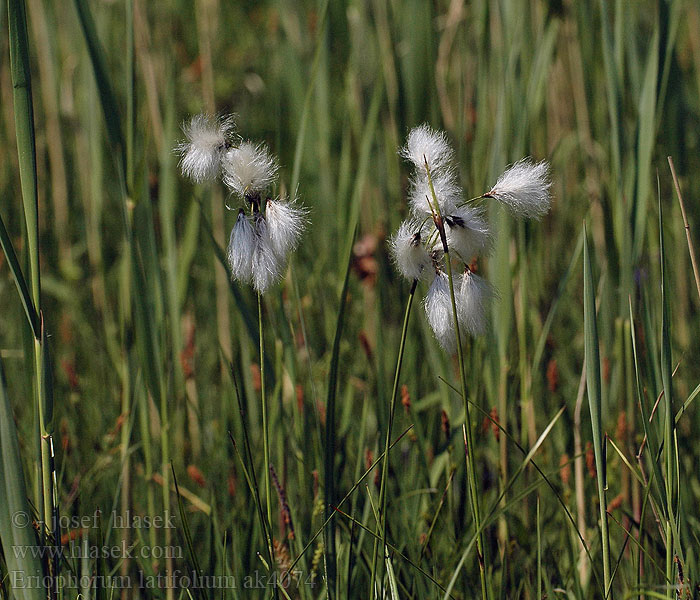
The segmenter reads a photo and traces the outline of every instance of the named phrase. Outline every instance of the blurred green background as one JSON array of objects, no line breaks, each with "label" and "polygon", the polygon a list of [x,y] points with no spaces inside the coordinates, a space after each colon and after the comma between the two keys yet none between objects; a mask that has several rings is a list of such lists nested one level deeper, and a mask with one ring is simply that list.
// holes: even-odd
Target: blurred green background
[{"label": "blurred green background", "polygon": [[[493,255],[475,267],[499,289],[488,336],[467,342],[469,397],[528,451],[562,406],[567,406],[534,457],[542,471],[519,469],[525,455],[475,409],[477,457],[484,511],[496,510],[486,531],[489,580],[493,597],[602,598],[598,501],[590,451],[591,425],[581,377],[584,352],[582,222],[587,221],[598,305],[603,427],[625,458],[608,445],[607,478],[615,593],[663,593],[666,543],[653,517],[665,500],[648,478],[659,458],[648,444],[637,462],[647,416],[664,386],[658,208],[663,207],[675,414],[700,382],[697,291],[667,155],[674,158],[693,235],[699,217],[700,7],[694,0],[618,1],[399,0],[222,2],[215,0],[156,2],[26,0],[36,136],[42,305],[53,361],[57,496],[62,515],[120,512],[159,514],[168,506],[169,458],[179,483],[202,572],[243,576],[263,567],[255,552],[265,552],[254,503],[228,432],[241,444],[246,431],[251,439],[254,468],[263,478],[256,306],[252,291],[229,281],[219,258],[235,218],[223,185],[193,186],[179,175],[173,147],[183,137],[179,125],[193,113],[235,113],[240,136],[267,142],[282,164],[278,193],[296,189],[312,220],[284,282],[265,297],[264,313],[272,461],[295,523],[293,537],[273,496],[273,526],[279,570],[296,557],[323,522],[324,431],[333,426],[336,495],[342,498],[382,450],[407,288],[390,266],[386,240],[406,215],[407,167],[396,154],[410,128],[424,122],[446,131],[455,148],[466,198],[484,193],[508,164],[524,156],[551,161],[554,198],[551,213],[540,222],[520,222],[489,206],[496,241]],[[477,596],[478,576],[463,456],[461,399],[440,378],[457,386],[457,364],[438,348],[417,302],[411,317],[394,436],[414,426],[393,450],[389,475],[388,540],[459,599]],[[0,348],[31,497],[37,494],[31,335],[4,255],[0,255]],[[673,546],[687,579],[696,581],[698,565],[698,411],[692,403],[675,424],[678,535]],[[24,266],[28,264],[16,147],[6,10],[2,5],[0,212]],[[352,521],[337,516],[340,597],[369,597],[373,537]],[[443,597],[443,590],[395,553],[392,562],[401,597]],[[116,108],[103,102],[78,9],[91,13]],[[317,583],[290,587],[291,597],[324,597],[322,548],[316,540],[296,566]],[[337,374],[330,368],[341,290],[349,253],[351,268]],[[376,527],[364,482],[343,508],[366,527]],[[108,537],[146,545],[164,544],[165,531],[109,532]],[[335,423],[325,423],[328,380],[338,380]],[[164,561],[143,561],[85,568],[164,570]],[[117,123],[125,141],[125,173],[106,122]],[[573,522],[590,546],[592,566],[582,553]],[[240,384],[245,417],[237,409],[234,377]],[[253,592],[238,589],[221,592],[225,598],[247,597]],[[125,212],[133,217],[133,240],[125,234]],[[140,590],[132,597],[158,597],[166,591]],[[379,494],[371,474],[366,480],[375,501]],[[180,517],[175,543],[185,547]],[[638,356],[632,353],[630,332],[635,330]]]}]

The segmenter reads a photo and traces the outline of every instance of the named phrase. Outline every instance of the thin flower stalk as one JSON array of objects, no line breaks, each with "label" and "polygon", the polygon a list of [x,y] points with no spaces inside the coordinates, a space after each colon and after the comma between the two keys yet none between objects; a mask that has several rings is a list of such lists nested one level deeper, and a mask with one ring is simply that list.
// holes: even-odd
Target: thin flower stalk
[{"label": "thin flower stalk", "polygon": [[[463,356],[457,305],[455,295],[453,274],[448,242],[441,217],[437,215],[436,224],[443,246],[444,258],[449,284],[450,297],[459,365],[460,369],[461,391],[465,415],[465,433],[467,449],[466,458],[466,464],[472,511],[475,529],[478,533],[477,538],[477,556],[479,565],[482,600],[488,600],[488,590],[485,571],[484,545],[484,535],[481,526],[481,515],[474,457],[474,450],[471,421],[469,407],[465,365]],[[434,202],[437,206],[434,188],[429,167],[426,161],[425,167]]]},{"label": "thin flower stalk", "polygon": [[[271,508],[272,504],[271,499],[271,479],[270,472],[269,429],[267,415],[267,402],[265,382],[265,369],[264,332],[262,313],[262,294],[258,292],[257,297],[259,328],[259,343],[260,375],[263,440],[263,444],[265,483],[266,515],[268,530],[269,533],[272,527]],[[271,549],[272,541],[268,532],[268,541]]]}]

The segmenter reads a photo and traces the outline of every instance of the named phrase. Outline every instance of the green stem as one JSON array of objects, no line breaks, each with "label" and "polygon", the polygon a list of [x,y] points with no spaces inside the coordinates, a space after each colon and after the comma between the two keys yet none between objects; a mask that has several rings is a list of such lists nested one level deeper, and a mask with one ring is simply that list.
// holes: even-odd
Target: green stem
[{"label": "green stem", "polygon": [[[161,449],[162,469],[163,487],[162,485],[164,514],[169,515],[171,511],[170,498],[170,478],[171,470],[169,448],[169,432],[170,426],[168,412],[168,406],[167,397],[163,383],[162,381],[160,386],[161,432]],[[171,529],[166,527],[165,529],[165,540],[166,548],[171,546]],[[166,557],[166,565],[172,573],[172,557]],[[166,591],[166,597],[169,600],[173,597],[171,586]]]},{"label": "green stem", "polygon": [[467,392],[466,373],[461,341],[454,288],[454,281],[448,246],[443,223],[429,167],[426,162],[427,176],[435,210],[437,214],[435,221],[443,246],[445,264],[448,276],[451,304],[457,347],[458,360],[460,369],[461,391],[464,407],[465,418],[466,464],[472,512],[477,535],[477,552],[480,572],[481,594],[483,600],[488,600],[488,591],[486,579],[484,553],[484,538],[482,529],[476,472],[474,461],[474,453],[471,422]]},{"label": "green stem", "polygon": [[[262,313],[262,296],[259,292],[257,295],[258,307],[259,333],[260,373],[261,402],[263,433],[265,491],[266,503],[266,514],[269,533],[272,537],[271,498],[270,458],[266,392],[265,385],[265,366],[264,343]],[[275,565],[270,565],[271,570]]]},{"label": "green stem", "polygon": [[[40,321],[40,336],[34,331],[34,356],[35,386],[38,423],[38,460],[41,484],[41,493],[38,499],[39,513],[44,522],[44,527],[41,533],[48,544],[55,523],[54,502],[55,498],[53,486],[54,476],[51,444],[53,402],[50,383],[44,376],[50,373],[47,340],[42,314],[40,268],[36,148],[27,21],[24,0],[8,0],[7,5],[9,46],[15,128],[22,199],[26,229],[26,240],[30,269],[30,288],[34,309],[27,314],[36,314]],[[56,559],[51,562],[49,575],[53,577],[48,597],[56,597],[56,575],[59,563]]]},{"label": "green stem", "polygon": [[481,527],[481,521],[479,500],[474,459],[474,452],[472,428],[467,395],[466,374],[457,315],[453,276],[449,253],[443,239],[445,251],[445,259],[448,275],[450,294],[457,345],[458,360],[460,368],[461,388],[465,414],[465,433],[467,449],[466,456],[467,469],[473,516],[476,530],[480,532],[477,538],[477,550],[480,574],[482,596],[484,600],[488,599],[484,557],[484,536]]},{"label": "green stem", "polygon": [[[275,569],[271,511],[271,483],[270,464],[269,431],[267,411],[267,402],[265,382],[265,363],[264,342],[262,312],[262,294],[258,292],[257,297],[258,310],[259,332],[260,374],[262,419],[263,431],[265,492],[266,496],[266,527],[263,528],[267,539],[268,549],[270,557],[270,570],[273,577],[275,576]],[[279,586],[275,585],[273,593],[275,599],[279,597]],[[252,466],[252,456],[251,458],[251,468]]]},{"label": "green stem", "polygon": [[30,287],[35,308],[37,312],[41,310],[41,295],[39,257],[38,203],[35,136],[31,77],[25,3],[21,0],[8,0],[8,26],[10,57],[10,66],[13,88],[13,99],[15,123],[15,135],[17,143],[19,169],[26,228],[27,228],[27,244],[30,266]]},{"label": "green stem", "polygon": [[[379,502],[380,507],[380,520],[381,532],[382,552],[385,553],[387,548],[386,539],[387,526],[386,507],[387,502],[386,495],[386,481],[389,465],[389,457],[391,436],[402,363],[407,335],[408,324],[418,280],[413,280],[406,306],[394,379],[385,442],[384,459],[382,467]],[[374,597],[377,559],[378,539],[375,537],[371,576],[371,583],[372,597]]]}]

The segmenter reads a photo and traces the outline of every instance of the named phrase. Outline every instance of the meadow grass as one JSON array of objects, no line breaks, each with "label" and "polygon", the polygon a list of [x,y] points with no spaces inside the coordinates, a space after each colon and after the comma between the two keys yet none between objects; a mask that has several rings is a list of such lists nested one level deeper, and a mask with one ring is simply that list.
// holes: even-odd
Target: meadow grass
[{"label": "meadow grass", "polygon": [[[700,157],[700,8],[693,0],[564,2],[377,0],[224,3],[213,0],[166,3],[9,0],[0,7],[0,140],[0,314],[0,598],[249,598],[698,598],[700,478],[698,474],[700,295],[695,255]],[[507,165],[527,155],[552,163],[553,210],[540,221],[517,221],[492,202],[487,212],[495,234],[493,253],[473,266],[499,290],[485,337],[466,339],[460,359],[442,352],[423,315],[424,282],[413,292],[390,265],[386,239],[406,216],[408,168],[397,153],[411,127],[425,122],[446,131],[457,152],[460,180],[470,198],[487,191]],[[298,193],[312,221],[281,284],[262,297],[228,277],[225,246],[236,216],[219,185],[194,186],[180,176],[173,148],[182,136],[179,123],[198,112],[236,113],[239,134],[267,142],[282,164],[277,194]],[[29,547],[63,547],[63,557],[18,552]],[[28,584],[39,573],[59,590]],[[141,528],[145,516],[172,520]]]}]

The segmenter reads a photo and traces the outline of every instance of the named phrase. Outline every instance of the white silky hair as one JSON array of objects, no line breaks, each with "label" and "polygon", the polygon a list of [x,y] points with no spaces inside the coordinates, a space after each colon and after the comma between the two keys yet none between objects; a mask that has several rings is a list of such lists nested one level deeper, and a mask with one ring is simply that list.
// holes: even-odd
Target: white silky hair
[{"label": "white silky hair", "polygon": [[538,219],[548,212],[550,205],[550,192],[551,182],[549,176],[549,165],[546,161],[534,162],[528,158],[524,158],[510,166],[498,179],[495,185],[487,195],[501,201],[515,216]]},{"label": "white silky hair", "polygon": [[485,334],[487,327],[487,314],[490,301],[495,295],[493,288],[485,279],[467,270],[464,275],[460,276],[456,300],[459,326],[473,336],[479,336]]},{"label": "white silky hair", "polygon": [[[452,168],[444,171],[432,173],[431,178],[435,194],[441,214],[448,214],[454,211],[461,200],[461,190],[456,180],[456,176]],[[432,216],[431,203],[434,209],[434,200],[427,173],[418,171],[411,179],[408,196],[410,207],[415,216]]]},{"label": "white silky hair", "polygon": [[226,185],[243,198],[247,193],[259,193],[265,190],[274,181],[278,168],[277,162],[265,144],[257,145],[249,141],[245,141],[236,147],[228,149],[224,155],[222,160],[223,180]]},{"label": "white silky hair", "polygon": [[431,259],[422,241],[420,223],[413,220],[404,220],[390,241],[390,249],[393,260],[401,275],[410,281],[424,277],[431,269]]},{"label": "white silky hair", "polygon": [[266,202],[265,215],[270,243],[273,250],[281,260],[285,261],[288,253],[296,249],[306,225],[307,217],[307,211],[294,201],[273,200],[271,199]]},{"label": "white silky hair", "polygon": [[454,159],[454,153],[444,132],[432,129],[429,125],[423,124],[412,129],[409,133],[406,144],[400,151],[400,155],[411,162],[418,171],[426,172],[426,163],[432,174],[442,170],[450,168]]},{"label": "white silky hair", "polygon": [[452,353],[456,350],[456,340],[450,294],[448,275],[442,271],[438,271],[429,289],[424,301],[424,306],[427,319],[438,342],[445,351]]},{"label": "white silky hair", "polygon": [[255,230],[249,219],[242,210],[240,210],[235,224],[231,232],[229,242],[227,253],[227,258],[233,278],[242,282],[249,283],[253,277],[253,256],[256,244],[256,235]]},{"label": "white silky hair", "polygon": [[276,254],[270,239],[270,233],[267,221],[260,212],[255,217],[255,242],[252,259],[252,283],[255,290],[263,294],[281,278],[284,265],[284,261]]},{"label": "white silky hair", "polygon": [[221,169],[221,159],[226,149],[227,143],[234,130],[234,123],[233,116],[219,118],[204,114],[194,115],[182,128],[187,139],[176,146],[175,151],[181,155],[180,167],[183,174],[197,183],[212,180],[219,176]]},{"label": "white silky hair", "polygon": [[456,251],[465,262],[469,261],[471,257],[488,253],[491,247],[492,240],[487,223],[480,208],[468,206],[460,206],[444,217],[445,223],[446,235],[449,249]]}]

